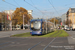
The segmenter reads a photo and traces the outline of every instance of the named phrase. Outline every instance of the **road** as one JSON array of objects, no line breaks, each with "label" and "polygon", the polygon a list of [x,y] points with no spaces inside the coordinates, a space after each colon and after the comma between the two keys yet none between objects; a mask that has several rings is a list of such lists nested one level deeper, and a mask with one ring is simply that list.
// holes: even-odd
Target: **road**
[{"label": "road", "polygon": [[10,37],[12,35],[19,34],[23,33],[30,32],[30,30],[18,30],[14,31],[0,31],[0,38],[6,37]]},{"label": "road", "polygon": [[69,44],[75,44],[75,31],[67,31],[70,35],[70,37],[68,37]]},{"label": "road", "polygon": [[[18,37],[4,37],[4,38],[0,38],[0,50],[75,50],[75,44],[74,43],[73,44],[69,43],[69,40],[72,40],[68,38],[72,37],[71,35],[70,37],[61,37],[61,38],[37,38],[36,36],[35,38],[29,38],[28,36],[27,38],[20,38],[20,37],[18,38]],[[67,31],[69,34],[73,35],[73,38],[75,35],[74,35],[75,31],[71,31],[71,32],[70,31]],[[75,39],[74,39],[75,40]],[[75,41],[74,41],[75,42]]]}]

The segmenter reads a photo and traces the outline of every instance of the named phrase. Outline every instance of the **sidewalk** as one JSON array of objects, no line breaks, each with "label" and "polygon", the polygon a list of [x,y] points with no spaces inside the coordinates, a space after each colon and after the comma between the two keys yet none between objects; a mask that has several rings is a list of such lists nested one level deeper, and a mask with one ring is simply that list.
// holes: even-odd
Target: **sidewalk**
[{"label": "sidewalk", "polygon": [[10,37],[12,35],[19,34],[23,33],[30,32],[30,30],[18,30],[14,31],[0,31],[0,38],[5,37]]}]

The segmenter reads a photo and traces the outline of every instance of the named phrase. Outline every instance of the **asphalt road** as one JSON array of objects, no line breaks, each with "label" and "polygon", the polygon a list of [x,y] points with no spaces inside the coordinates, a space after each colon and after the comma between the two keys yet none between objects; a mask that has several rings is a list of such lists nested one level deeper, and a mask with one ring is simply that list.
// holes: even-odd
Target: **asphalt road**
[{"label": "asphalt road", "polygon": [[[75,44],[73,44],[69,43],[69,38],[68,40],[69,37],[53,38],[36,38],[38,37],[34,38],[24,38],[10,37],[3,37],[5,38],[0,38],[0,50],[75,50]],[[66,31],[70,34],[71,33],[72,34],[70,31]],[[73,30],[72,33],[73,31],[73,37],[75,32]],[[72,37],[71,35],[70,37]],[[74,38],[74,40],[75,40],[75,39]]]},{"label": "asphalt road", "polygon": [[70,34],[70,37],[68,37],[69,44],[75,44],[75,31],[68,31],[66,32]]},{"label": "asphalt road", "polygon": [[0,31],[0,38],[6,37],[10,37],[12,35],[19,34],[23,33],[30,32],[30,30],[17,30],[13,31]]}]

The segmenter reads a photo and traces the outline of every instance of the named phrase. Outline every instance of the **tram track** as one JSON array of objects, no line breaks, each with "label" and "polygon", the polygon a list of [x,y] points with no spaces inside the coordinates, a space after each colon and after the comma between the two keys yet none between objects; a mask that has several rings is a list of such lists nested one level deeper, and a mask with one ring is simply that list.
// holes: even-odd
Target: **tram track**
[{"label": "tram track", "polygon": [[51,41],[50,42],[43,50],[46,50],[49,45],[50,45],[56,40],[57,36],[59,36],[62,32],[62,31]]},{"label": "tram track", "polygon": [[[40,45],[41,46],[41,44],[43,44],[46,43],[45,46],[43,46],[42,50],[45,50],[49,45],[52,44],[52,42],[54,42],[56,40],[57,36],[59,36],[62,32],[59,31],[54,34],[59,33],[56,37],[51,39],[51,38],[45,38],[45,39],[43,39],[37,42],[33,46],[31,45],[32,47],[28,48],[27,50],[35,50],[34,48],[36,48],[37,47],[39,49],[37,46],[39,46]],[[16,39],[16,40],[12,40],[13,41],[5,42],[5,43],[0,43],[0,45],[1,46],[0,49],[8,46],[7,46],[14,45],[14,43],[11,43],[11,42],[16,42],[19,41],[19,42],[23,42],[23,39]],[[27,40],[24,40],[27,41]],[[43,49],[43,48],[45,48]],[[59,32],[60,32],[60,33]],[[25,38],[24,38],[25,39]],[[28,39],[28,38],[27,39]],[[30,38],[29,38],[30,39]],[[32,39],[31,39],[32,40]],[[36,39],[37,40],[37,39]],[[21,40],[22,40],[22,41]],[[30,41],[30,40],[29,40]],[[33,42],[33,41],[32,41]],[[47,42],[47,43],[46,43]],[[29,45],[29,44],[28,44]]]},{"label": "tram track", "polygon": [[[57,36],[61,34],[63,32],[58,33],[60,32],[59,31],[55,33],[55,34],[60,33],[54,38],[52,39],[46,47],[45,46],[43,50],[47,50],[46,49],[55,39],[56,41]],[[36,50],[33,48],[35,48],[39,45],[44,42],[47,42],[45,41],[49,38],[46,39],[42,41],[41,41],[30,48],[27,49],[30,50]],[[54,34],[53,34],[53,35],[54,35]]]},{"label": "tram track", "polygon": [[30,50],[35,47],[39,44],[48,39],[46,37],[46,39],[41,41],[30,48],[27,49]]},{"label": "tram track", "polygon": [[51,35],[50,37],[52,37],[58,33],[59,33],[59,29],[56,33]]}]

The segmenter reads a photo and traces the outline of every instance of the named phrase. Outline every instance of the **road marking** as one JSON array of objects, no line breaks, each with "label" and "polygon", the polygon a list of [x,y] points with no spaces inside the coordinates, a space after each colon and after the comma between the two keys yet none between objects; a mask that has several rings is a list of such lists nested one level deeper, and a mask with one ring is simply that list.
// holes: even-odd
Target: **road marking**
[{"label": "road marking", "polygon": [[71,37],[73,39],[75,39],[75,38]]},{"label": "road marking", "polygon": [[46,40],[47,39],[40,41],[40,42],[28,49],[29,50],[30,50],[39,44]]}]

